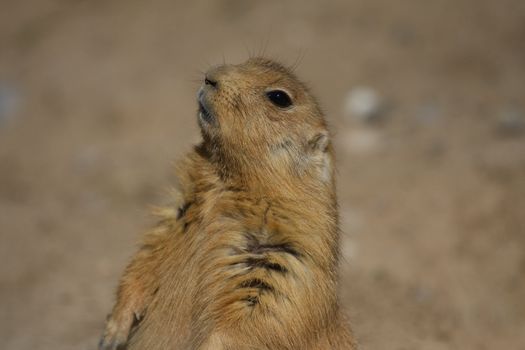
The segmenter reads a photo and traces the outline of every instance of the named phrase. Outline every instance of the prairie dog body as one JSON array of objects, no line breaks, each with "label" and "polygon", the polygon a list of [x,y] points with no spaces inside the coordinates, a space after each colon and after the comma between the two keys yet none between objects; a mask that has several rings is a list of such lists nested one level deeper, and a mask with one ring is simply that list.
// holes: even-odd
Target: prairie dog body
[{"label": "prairie dog body", "polygon": [[119,287],[116,304],[110,316],[100,349],[235,350],[239,349],[288,350],[355,349],[351,334],[339,312],[336,293],[339,232],[333,170],[333,151],[323,116],[315,101],[303,84],[285,67],[264,58],[253,58],[242,64],[220,66],[207,71],[204,85],[199,92],[199,119],[203,140],[178,166],[181,197],[179,208],[159,210],[160,223],[146,235],[142,246],[126,269]]}]

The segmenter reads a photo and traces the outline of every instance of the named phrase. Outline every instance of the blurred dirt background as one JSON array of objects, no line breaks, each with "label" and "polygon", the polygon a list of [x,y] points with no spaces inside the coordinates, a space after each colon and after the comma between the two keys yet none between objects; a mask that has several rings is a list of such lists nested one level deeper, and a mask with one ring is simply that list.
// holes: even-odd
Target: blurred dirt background
[{"label": "blurred dirt background", "polygon": [[297,66],[297,74],[309,83],[321,102],[334,131],[338,156],[338,184],[344,235],[341,294],[344,306],[363,349],[525,349],[525,2],[521,0],[469,0],[409,1],[367,0],[329,1],[147,1],[0,0],[0,348],[6,350],[31,349],[95,349],[118,279],[141,233],[154,222],[147,206],[166,202],[165,190],[173,181],[172,163],[198,141],[195,95],[207,67],[224,61],[237,63],[259,52]]}]

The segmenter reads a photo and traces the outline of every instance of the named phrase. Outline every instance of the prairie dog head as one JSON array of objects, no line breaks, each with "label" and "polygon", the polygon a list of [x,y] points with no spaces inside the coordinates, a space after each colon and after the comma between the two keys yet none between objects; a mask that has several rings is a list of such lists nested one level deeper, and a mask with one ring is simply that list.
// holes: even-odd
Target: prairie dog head
[{"label": "prairie dog head", "polygon": [[223,164],[228,174],[258,174],[265,173],[302,176],[311,175],[325,182],[332,182],[332,149],[329,136],[323,115],[315,100],[303,83],[299,81],[291,71],[280,64],[264,58],[252,58],[242,64],[234,65],[223,65],[212,68],[206,73],[204,83],[198,93],[198,101],[199,109],[198,118],[206,150]]}]

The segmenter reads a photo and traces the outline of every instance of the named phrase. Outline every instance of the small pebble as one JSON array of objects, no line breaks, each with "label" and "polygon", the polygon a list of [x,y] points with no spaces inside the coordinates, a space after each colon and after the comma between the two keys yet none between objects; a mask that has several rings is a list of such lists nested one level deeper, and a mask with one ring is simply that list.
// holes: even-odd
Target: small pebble
[{"label": "small pebble", "polygon": [[500,114],[498,118],[497,125],[498,131],[504,136],[516,136],[521,135],[525,133],[525,116],[522,111],[515,107],[506,107]]},{"label": "small pebble", "polygon": [[13,119],[16,114],[18,108],[19,102],[19,95],[17,90],[11,85],[5,82],[0,82],[0,126],[8,122]]},{"label": "small pebble", "polygon": [[102,159],[102,153],[100,149],[94,145],[90,146],[87,146],[78,151],[75,155],[73,161],[73,165],[80,173],[85,174],[93,173],[97,170],[96,168],[100,163]]},{"label": "small pebble", "polygon": [[433,293],[431,289],[421,286],[416,286],[418,287],[414,287],[411,291],[411,293],[415,301],[419,303],[423,303],[427,302],[431,300],[433,296]]},{"label": "small pebble", "polygon": [[416,117],[419,122],[426,125],[430,125],[435,123],[442,115],[441,109],[438,105],[430,103],[421,105],[416,112]]}]

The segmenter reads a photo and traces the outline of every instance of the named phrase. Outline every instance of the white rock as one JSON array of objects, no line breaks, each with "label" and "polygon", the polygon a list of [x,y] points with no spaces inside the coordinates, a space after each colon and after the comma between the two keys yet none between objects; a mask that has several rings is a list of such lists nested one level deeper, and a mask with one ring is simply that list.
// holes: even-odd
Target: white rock
[{"label": "white rock", "polygon": [[344,102],[344,114],[346,118],[354,118],[363,121],[369,121],[378,117],[381,112],[383,104],[379,95],[374,89],[367,87],[356,87],[348,92]]}]

